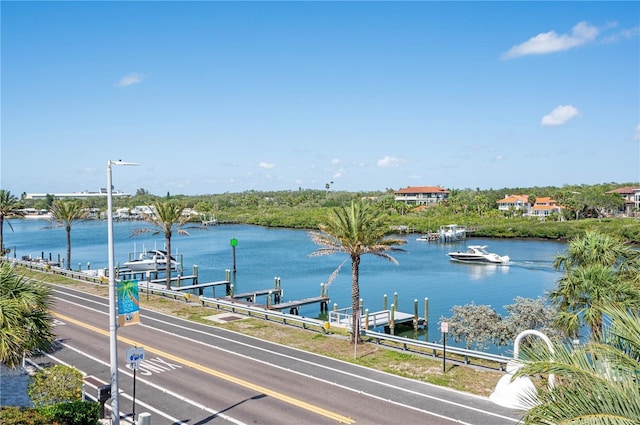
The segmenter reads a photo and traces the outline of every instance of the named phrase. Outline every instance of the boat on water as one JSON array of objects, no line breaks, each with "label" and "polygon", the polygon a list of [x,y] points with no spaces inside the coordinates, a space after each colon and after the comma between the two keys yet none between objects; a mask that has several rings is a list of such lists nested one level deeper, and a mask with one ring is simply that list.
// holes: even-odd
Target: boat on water
[{"label": "boat on water", "polygon": [[466,251],[449,252],[448,254],[451,260],[470,263],[489,264],[506,264],[510,260],[508,256],[501,256],[497,254],[486,251],[487,245],[471,245],[467,247]]},{"label": "boat on water", "polygon": [[466,239],[467,230],[465,226],[460,226],[456,224],[448,224],[450,225],[441,226],[438,231],[439,239],[444,242],[456,241]]},{"label": "boat on water", "polygon": [[170,258],[170,266],[171,270],[177,269],[178,263],[176,259],[168,254],[167,251],[154,249],[155,250],[146,251],[140,254],[139,258],[123,263],[124,267],[128,268],[133,272],[161,271],[166,269],[167,258]]},{"label": "boat on water", "polygon": [[433,241],[437,241],[439,237],[440,236],[436,233],[428,233],[416,238],[416,241],[427,242]]},{"label": "boat on water", "polygon": [[49,210],[43,209],[38,210],[34,208],[23,208],[25,209],[18,210],[19,216],[25,219],[53,220],[53,215]]}]

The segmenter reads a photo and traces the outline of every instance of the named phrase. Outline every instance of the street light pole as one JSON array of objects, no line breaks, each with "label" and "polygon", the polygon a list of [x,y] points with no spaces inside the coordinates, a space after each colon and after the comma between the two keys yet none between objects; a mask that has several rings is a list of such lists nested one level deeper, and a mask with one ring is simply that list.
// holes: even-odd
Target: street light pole
[{"label": "street light pole", "polygon": [[110,345],[110,363],[111,385],[111,423],[114,425],[119,425],[120,419],[119,398],[117,348],[117,312],[116,314],[117,301],[116,297],[117,293],[114,260],[113,214],[112,207],[112,200],[113,196],[112,187],[112,165],[139,165],[134,163],[129,163],[121,161],[113,161],[109,160],[107,163],[107,196],[108,245],[109,305],[109,323]]}]

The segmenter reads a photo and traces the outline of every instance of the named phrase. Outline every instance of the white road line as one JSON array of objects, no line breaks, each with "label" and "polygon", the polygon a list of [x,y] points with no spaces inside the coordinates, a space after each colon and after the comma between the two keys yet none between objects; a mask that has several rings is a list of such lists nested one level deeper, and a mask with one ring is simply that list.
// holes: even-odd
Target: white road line
[{"label": "white road line", "polygon": [[[166,388],[156,384],[136,375],[136,380],[171,396],[177,399],[207,412],[213,415],[220,417],[237,425],[246,425],[245,423],[187,398]],[[143,406],[155,412],[172,421],[172,423],[182,425],[189,425],[189,424],[167,414],[137,399],[136,404]],[[59,342],[59,344],[93,361],[108,367],[109,363],[103,361],[66,343]],[[128,369],[119,368],[119,374],[133,378],[133,374],[128,371]],[[120,395],[132,401],[133,397],[120,390]],[[46,355],[62,363],[62,361],[50,355]],[[83,372],[84,376],[87,374]]]},{"label": "white road line", "polygon": [[[430,395],[389,384],[338,369],[290,356],[221,336],[208,333],[185,326],[172,323],[172,326],[218,339],[247,347],[281,357],[287,358],[302,363],[311,365],[365,381],[383,385],[394,390],[422,397],[461,408],[513,422],[518,424],[520,420],[489,411]],[[457,419],[397,402],[382,398],[373,394],[367,393],[313,376],[296,371],[212,345],[204,342],[153,327],[142,322],[137,326],[142,326],[211,348],[264,364],[302,376],[322,382],[376,399],[385,401],[427,414],[460,423],[464,423]],[[485,399],[479,396],[421,382],[420,384],[461,394],[478,398]],[[185,319],[153,311],[156,314],[162,315],[188,323],[191,323]],[[144,315],[144,319],[166,324],[166,322]],[[61,300],[80,307],[90,309],[83,305],[62,299]],[[73,297],[79,298],[86,302],[83,297],[67,294]],[[107,313],[97,310],[91,309],[106,315]],[[243,337],[254,338],[243,334]],[[361,366],[345,363],[351,366]],[[100,304],[97,300],[92,303]],[[298,351],[304,351],[291,348]]]}]

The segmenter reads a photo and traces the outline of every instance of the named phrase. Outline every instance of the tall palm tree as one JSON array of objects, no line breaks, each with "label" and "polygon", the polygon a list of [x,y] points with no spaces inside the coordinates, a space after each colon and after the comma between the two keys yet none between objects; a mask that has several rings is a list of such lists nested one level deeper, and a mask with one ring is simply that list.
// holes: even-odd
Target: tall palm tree
[{"label": "tall palm tree", "polygon": [[85,218],[87,213],[82,203],[74,200],[57,200],[52,204],[51,211],[53,216],[53,220],[59,222],[64,225],[66,233],[66,268],[71,271],[71,228],[74,223]]},{"label": "tall palm tree", "polygon": [[0,260],[0,362],[12,367],[19,366],[24,355],[30,356],[40,351],[47,351],[54,345],[55,337],[52,331],[51,318],[48,312],[51,305],[51,292],[49,288],[36,282],[28,281],[22,276],[16,275],[9,262]]},{"label": "tall palm tree", "polygon": [[387,252],[405,251],[395,246],[406,243],[406,240],[386,238],[389,228],[385,215],[370,205],[360,202],[353,202],[348,206],[338,207],[330,210],[326,219],[326,223],[319,224],[319,231],[313,231],[309,232],[312,241],[321,247],[309,256],[315,256],[330,255],[336,253],[345,253],[350,257],[352,265],[352,330],[351,343],[360,343],[361,339],[358,330],[358,322],[357,313],[359,309],[359,271],[361,256],[365,254],[372,254],[397,264],[397,260]]},{"label": "tall palm tree", "polygon": [[[8,191],[0,188],[0,257],[5,255],[3,240],[3,227],[5,218],[11,215],[16,207],[18,203],[18,199]],[[12,230],[11,224],[7,222]]]},{"label": "tall palm tree", "polygon": [[565,424],[586,425],[593,424],[628,425],[640,423],[640,388],[637,383],[640,372],[640,320],[637,311],[608,305],[602,309],[601,314],[608,318],[600,339],[591,341],[583,346],[575,348],[560,344],[556,345],[552,354],[545,344],[537,344],[523,350],[523,357],[527,359],[517,375],[533,376],[554,374],[556,378],[554,385],[546,388],[542,387],[537,394],[529,394],[524,396],[522,401],[532,407],[524,413],[524,424]]},{"label": "tall palm tree", "polygon": [[[174,230],[179,234],[188,236],[190,234],[185,230],[181,228],[195,217],[191,215],[184,215],[185,206],[172,200],[162,202],[158,201],[153,204],[154,214],[143,214],[144,220],[155,226],[155,229],[144,228],[135,230],[134,235],[151,232],[155,234],[159,233],[163,233],[165,237],[166,249],[169,257],[171,254],[171,240]],[[165,265],[166,285],[166,289],[171,289],[171,261],[167,260]]]}]

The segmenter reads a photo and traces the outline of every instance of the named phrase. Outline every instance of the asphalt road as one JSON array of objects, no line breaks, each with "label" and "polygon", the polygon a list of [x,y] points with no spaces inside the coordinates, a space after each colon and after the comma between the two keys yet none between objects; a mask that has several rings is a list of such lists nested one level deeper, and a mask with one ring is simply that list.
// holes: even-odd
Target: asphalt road
[{"label": "asphalt road", "polygon": [[[151,414],[153,424],[390,424],[462,424],[511,425],[519,422],[519,413],[493,404],[488,399],[392,375],[260,340],[244,335],[142,309],[142,324],[118,328],[118,354],[121,415],[133,414],[134,376],[125,359],[125,349],[131,347],[145,347],[145,359],[135,374],[135,415],[145,411]],[[54,300],[55,331],[62,348],[48,356],[35,359],[39,362],[59,362],[73,365],[89,376],[85,388],[88,394],[98,393],[94,386],[109,382],[109,331],[108,300],[65,287],[55,287]]]}]

